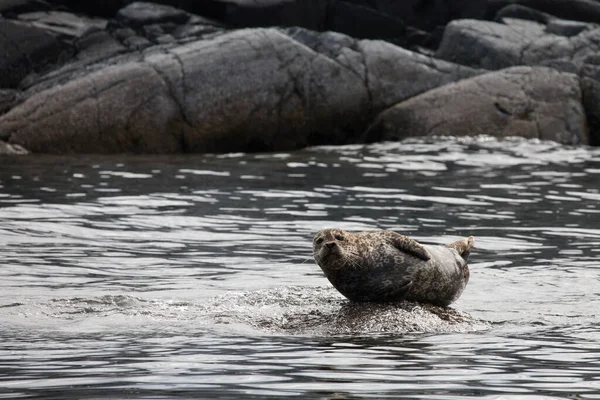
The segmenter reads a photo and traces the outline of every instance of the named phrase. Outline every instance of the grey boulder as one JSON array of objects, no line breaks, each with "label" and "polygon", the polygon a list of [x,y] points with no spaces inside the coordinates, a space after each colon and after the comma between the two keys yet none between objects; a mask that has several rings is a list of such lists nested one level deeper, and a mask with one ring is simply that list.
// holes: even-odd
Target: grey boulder
[{"label": "grey boulder", "polygon": [[381,113],[376,122],[367,133],[367,140],[397,140],[413,136],[432,136],[437,135],[470,136],[483,134],[498,137],[516,136],[554,141],[565,144],[588,144],[586,116],[581,101],[581,93],[578,76],[543,67],[514,67],[505,70],[492,72],[469,79],[443,86],[398,104]]},{"label": "grey boulder", "polygon": [[27,24],[0,18],[0,55],[0,88],[12,88],[17,87],[21,80],[30,73],[43,71],[60,60],[62,52],[67,48],[56,36],[43,29]]},{"label": "grey boulder", "polygon": [[458,20],[452,22],[446,27],[442,41],[436,53],[436,57],[447,61],[470,66],[493,70],[519,65],[540,65],[555,60],[568,60],[574,62],[581,62],[585,57],[597,53],[600,49],[600,27],[593,24],[583,24],[572,21],[552,20],[547,24],[526,20],[505,18],[503,23],[473,20]]},{"label": "grey boulder", "polygon": [[472,69],[429,58],[380,41],[358,41],[343,35],[330,33],[320,34],[304,30],[246,29],[174,46],[156,46],[137,55],[122,56],[97,64],[74,68],[66,67],[49,75],[23,93],[23,102],[0,117],[0,139],[35,152],[79,153],[134,152],[158,153],[191,152],[254,151],[290,149],[317,144],[338,144],[358,141],[374,116],[387,107],[441,85],[481,73]]}]

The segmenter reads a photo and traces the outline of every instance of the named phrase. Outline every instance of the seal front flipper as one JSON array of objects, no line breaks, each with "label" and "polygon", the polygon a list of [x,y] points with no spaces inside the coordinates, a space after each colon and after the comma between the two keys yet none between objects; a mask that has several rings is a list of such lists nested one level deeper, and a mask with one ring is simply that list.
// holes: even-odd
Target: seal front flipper
[{"label": "seal front flipper", "polygon": [[390,240],[393,246],[399,250],[410,254],[415,256],[427,262],[431,257],[427,250],[419,243],[415,240],[403,235],[397,233],[389,230],[390,234]]},{"label": "seal front flipper", "polygon": [[445,245],[445,247],[455,249],[461,256],[467,262],[470,253],[470,249],[474,247],[474,236],[469,236],[468,238],[464,238],[451,243]]},{"label": "seal front flipper", "polygon": [[413,282],[412,280],[403,280],[399,283],[398,287],[395,292],[396,292],[396,298],[400,298],[404,299],[405,296],[412,286]]}]

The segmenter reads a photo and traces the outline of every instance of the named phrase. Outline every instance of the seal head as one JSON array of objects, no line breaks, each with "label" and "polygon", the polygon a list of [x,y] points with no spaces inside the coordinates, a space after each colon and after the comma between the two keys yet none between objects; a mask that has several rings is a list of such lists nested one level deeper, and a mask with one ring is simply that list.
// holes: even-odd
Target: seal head
[{"label": "seal head", "polygon": [[445,306],[456,300],[461,294],[469,279],[467,260],[470,250],[474,245],[473,236],[442,246],[422,245],[415,240],[392,231],[371,231],[352,233],[333,228],[320,231],[313,240],[313,256],[325,275],[337,290],[350,300],[379,302],[409,300]]}]

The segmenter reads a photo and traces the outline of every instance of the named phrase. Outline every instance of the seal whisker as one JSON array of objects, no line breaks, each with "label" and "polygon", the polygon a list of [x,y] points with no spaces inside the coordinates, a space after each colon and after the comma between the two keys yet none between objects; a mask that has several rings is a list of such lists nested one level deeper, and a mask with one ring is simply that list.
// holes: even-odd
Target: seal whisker
[{"label": "seal whisker", "polygon": [[302,265],[309,261],[314,260],[314,255],[313,257],[309,257],[305,258],[303,262],[299,264]]},{"label": "seal whisker", "polygon": [[355,267],[355,269],[362,269],[362,267],[360,263],[359,262],[360,257],[359,259],[358,253],[349,251],[345,253],[347,259],[351,265]]}]

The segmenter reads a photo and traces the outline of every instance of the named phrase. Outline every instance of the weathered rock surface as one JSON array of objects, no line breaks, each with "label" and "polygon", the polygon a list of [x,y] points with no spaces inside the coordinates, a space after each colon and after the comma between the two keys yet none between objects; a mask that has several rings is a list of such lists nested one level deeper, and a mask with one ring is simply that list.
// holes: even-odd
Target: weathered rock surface
[{"label": "weathered rock surface", "polygon": [[509,4],[498,11],[493,17],[493,21],[500,23],[502,23],[505,18],[517,19],[526,20],[537,22],[543,24],[547,24],[551,20],[556,18],[551,15],[538,10],[527,7],[517,4]]},{"label": "weathered rock surface", "polygon": [[[173,0],[144,1],[120,0],[79,2],[72,0],[0,0],[0,140],[3,144],[20,145],[34,152],[206,152],[279,150],[318,144],[332,144],[405,137],[409,123],[412,135],[437,134],[441,131],[549,138],[565,143],[600,143],[600,72],[596,60],[600,47],[600,4],[590,0],[410,0],[402,2],[391,0]],[[516,66],[531,66],[540,76],[556,78],[559,85],[553,90],[524,69],[504,70]],[[432,98],[440,109],[430,113]],[[492,69],[496,74],[473,78]],[[476,85],[485,86],[487,91],[475,90]],[[293,27],[246,29],[242,27]]]},{"label": "weathered rock surface", "polygon": [[[454,21],[447,26],[442,42],[436,53],[436,57],[457,63],[492,70],[496,70],[518,65],[545,66],[561,71],[573,73],[578,75],[583,96],[580,100],[584,107],[589,129],[589,143],[593,144],[600,143],[598,104],[600,97],[600,76],[596,71],[595,60],[600,49],[600,26],[595,24],[559,19],[551,15],[513,6],[505,8],[498,13],[502,23],[496,22],[469,20]],[[509,18],[514,14],[529,15],[530,20]],[[574,143],[588,143],[585,139]]]},{"label": "weathered rock surface", "polygon": [[440,85],[479,73],[474,70],[438,61],[377,41],[357,41],[346,36],[332,33],[319,35],[309,31],[294,30],[288,34],[276,29],[238,30],[207,41],[197,41],[179,46],[159,49],[68,79],[60,74],[29,89],[24,102],[0,117],[0,138],[35,152],[205,152],[289,149],[313,144],[340,143],[356,140],[376,113],[393,104]]},{"label": "weathered rock surface", "polygon": [[10,89],[0,89],[0,114],[4,113],[14,106],[19,100],[19,95],[20,95],[19,91]]},{"label": "weathered rock surface", "polygon": [[88,63],[108,59],[116,55],[127,52],[127,48],[106,31],[98,29],[88,29],[83,35],[73,42],[73,46],[75,51],[75,55],[73,62],[84,60]]},{"label": "weathered rock surface", "polygon": [[190,20],[191,16],[190,14],[180,9],[174,7],[147,2],[135,2],[119,10],[116,15],[116,20],[130,26],[139,26],[162,23],[184,24]]},{"label": "weathered rock surface", "polygon": [[175,7],[147,2],[134,2],[118,11],[111,27],[113,34],[120,39],[122,43],[133,50],[147,47],[153,43],[171,43],[184,38],[201,36],[225,30],[225,26],[218,22],[191,14]]},{"label": "weathered rock surface", "polygon": [[505,19],[506,24],[485,21],[467,20],[454,21],[447,26],[442,42],[436,54],[438,58],[464,65],[474,66],[492,70],[518,65],[539,65],[547,61],[566,59],[576,62],[581,62],[586,57],[592,54],[596,54],[600,48],[600,27],[588,24],[584,26],[564,21],[552,21],[547,25],[531,21]]},{"label": "weathered rock surface", "polygon": [[12,145],[3,141],[0,140],[0,155],[23,155],[28,154],[27,150],[18,145]]},{"label": "weathered rock surface", "polygon": [[32,26],[23,24],[0,18],[0,47],[2,56],[0,60],[0,88],[12,88],[17,87],[21,80],[30,73],[43,71],[50,65],[58,61],[65,47],[57,38],[45,30]]},{"label": "weathered rock surface", "polygon": [[580,75],[582,95],[582,101],[585,108],[590,132],[591,131],[589,144],[595,146],[600,146],[600,56],[589,56],[579,71]]},{"label": "weathered rock surface", "polygon": [[42,29],[49,33],[68,38],[77,38],[83,36],[90,28],[103,29],[107,26],[107,21],[99,18],[89,18],[62,11],[44,11],[42,12],[32,12],[19,14],[18,19],[23,22],[28,23],[32,26]]},{"label": "weathered rock surface", "polygon": [[442,85],[482,73],[482,71],[442,61],[403,49],[383,41],[362,40],[358,41],[348,36],[332,32],[327,32],[319,34],[303,29],[291,29],[286,31],[293,39],[330,58],[341,65],[353,71],[362,78],[363,84],[368,88],[370,101],[368,111],[378,112],[394,104],[431,89]]},{"label": "weathered rock surface", "polygon": [[592,0],[487,0],[486,14],[484,19],[491,19],[499,10],[508,5],[520,5],[546,13],[562,19],[575,20],[586,22],[595,22],[600,23],[600,3]]},{"label": "weathered rock surface", "polygon": [[[157,0],[156,3],[186,11],[192,14],[208,18],[236,28],[277,26],[302,27],[317,31],[336,31],[360,38],[382,39],[407,46],[433,46],[437,44],[438,31],[451,20],[461,18],[483,18],[486,10],[486,2],[475,0],[453,0],[449,1],[411,0],[404,1],[386,0],[367,1],[363,0],[231,0]],[[92,1],[80,2],[69,0],[48,0],[55,6],[66,7],[80,13],[108,18],[122,11],[123,7],[130,7],[131,0]]]},{"label": "weathered rock surface", "polygon": [[117,11],[133,1],[129,0],[90,0],[86,1],[74,0],[45,0],[46,3],[49,3],[55,7],[63,8],[64,7],[72,10],[77,13],[81,13],[89,15],[98,16],[109,18],[114,16]]},{"label": "weathered rock surface", "polygon": [[425,136],[440,135],[467,136],[483,134],[499,137],[512,136],[550,140],[568,144],[588,143],[588,136],[585,112],[581,103],[581,93],[578,76],[542,67],[516,67],[490,73],[437,88],[403,102],[381,113],[377,121],[368,133],[367,140],[396,140],[412,136]]}]

